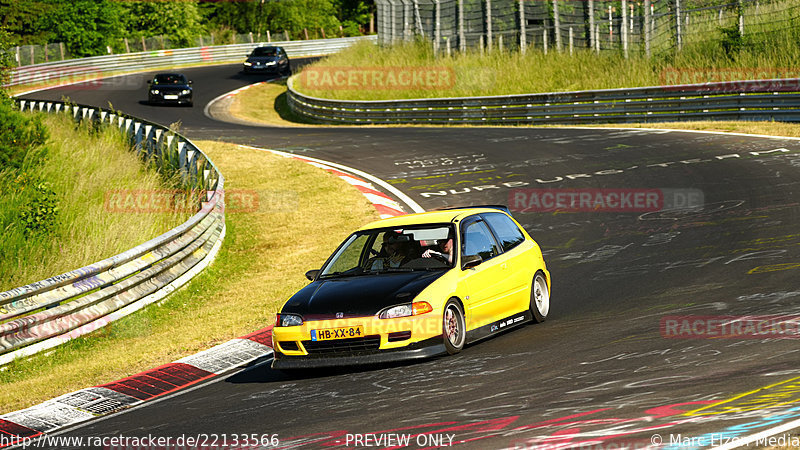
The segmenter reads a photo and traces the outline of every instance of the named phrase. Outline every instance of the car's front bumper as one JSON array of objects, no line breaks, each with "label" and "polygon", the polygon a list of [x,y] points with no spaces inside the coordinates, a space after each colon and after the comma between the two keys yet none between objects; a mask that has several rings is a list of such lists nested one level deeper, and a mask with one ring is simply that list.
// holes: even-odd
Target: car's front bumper
[{"label": "car's front bumper", "polygon": [[[406,359],[424,358],[445,352],[441,336],[442,332],[441,312],[432,311],[421,315],[388,319],[380,319],[374,316],[327,320],[314,320],[306,322],[299,326],[274,327],[272,336],[275,359],[272,367],[281,368],[291,368],[320,367],[340,365],[363,364]],[[355,338],[319,340],[312,337],[312,332],[360,326],[362,334]]]},{"label": "car's front bumper", "polygon": [[192,101],[193,94],[184,94],[166,93],[154,94],[150,93],[148,98],[150,103],[163,103],[186,104],[191,104],[193,100]]},{"label": "car's front bumper", "polygon": [[254,65],[250,66],[243,66],[243,71],[250,73],[278,73],[280,70],[280,66],[276,65],[267,66],[263,65]]},{"label": "car's front bumper", "polygon": [[415,343],[403,348],[384,350],[377,350],[373,352],[353,355],[323,356],[286,356],[275,350],[275,358],[270,366],[274,369],[303,369],[331,367],[376,364],[397,361],[420,359],[428,358],[447,353],[441,337]]}]

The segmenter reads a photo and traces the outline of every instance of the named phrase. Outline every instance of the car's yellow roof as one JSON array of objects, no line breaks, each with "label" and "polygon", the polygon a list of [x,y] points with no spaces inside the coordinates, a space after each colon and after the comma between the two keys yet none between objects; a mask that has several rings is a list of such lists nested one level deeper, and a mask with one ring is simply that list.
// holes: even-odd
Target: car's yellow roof
[{"label": "car's yellow roof", "polygon": [[479,212],[498,212],[499,210],[494,208],[478,207],[473,208],[469,208],[446,210],[436,210],[425,212],[392,217],[372,222],[360,228],[362,230],[389,227],[400,227],[412,225],[431,223],[448,223]]}]

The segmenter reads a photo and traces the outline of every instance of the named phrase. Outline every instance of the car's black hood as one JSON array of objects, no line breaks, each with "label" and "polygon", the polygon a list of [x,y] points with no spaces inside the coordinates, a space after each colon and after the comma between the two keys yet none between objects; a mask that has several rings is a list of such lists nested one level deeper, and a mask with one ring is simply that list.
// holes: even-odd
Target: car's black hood
[{"label": "car's black hood", "polygon": [[335,318],[337,313],[341,313],[344,317],[362,317],[376,314],[384,308],[399,304],[412,302],[422,290],[444,274],[446,270],[432,271],[396,272],[317,280],[313,282],[293,295],[280,312],[299,314],[306,320],[319,320]]}]

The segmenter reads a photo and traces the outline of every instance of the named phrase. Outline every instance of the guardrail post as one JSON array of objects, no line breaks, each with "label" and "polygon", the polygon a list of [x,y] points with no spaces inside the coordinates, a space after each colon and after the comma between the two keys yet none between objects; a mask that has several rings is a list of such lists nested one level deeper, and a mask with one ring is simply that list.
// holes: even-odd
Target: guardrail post
[{"label": "guardrail post", "polygon": [[599,40],[600,32],[600,28],[599,24],[597,24],[595,30],[595,37],[596,35],[595,44],[595,50],[596,54],[599,54],[600,50],[600,38]]},{"label": "guardrail post", "polygon": [[627,15],[627,0],[621,0],[621,9],[622,17],[621,28],[621,36],[624,56],[627,60],[628,56],[628,38]]},{"label": "guardrail post", "polygon": [[524,0],[519,0],[518,4],[519,12],[520,34],[519,40],[520,50],[520,54],[525,54],[527,42],[526,37],[526,23],[524,5]]},{"label": "guardrail post", "polygon": [[675,0],[675,29],[676,45],[679,52],[682,48],[682,40],[681,17],[681,0]]},{"label": "guardrail post", "polygon": [[557,52],[562,52],[562,42],[560,24],[560,18],[558,4],[558,0],[553,0],[553,10],[554,22],[555,42]]},{"label": "guardrail post", "polygon": [[[594,14],[595,16],[594,0],[588,0],[588,4],[587,9],[588,9],[589,31],[589,48],[593,49],[595,45],[595,40],[598,38],[595,34],[595,19]],[[645,1],[651,1],[647,0]]]},{"label": "guardrail post", "polygon": [[646,0],[643,6],[644,10],[644,15],[645,47],[645,53],[648,58],[651,56],[651,36],[652,32],[651,15],[651,9],[652,7],[651,0]]},{"label": "guardrail post", "polygon": [[485,0],[486,16],[486,37],[487,35],[486,45],[488,50],[491,51],[493,43],[492,23],[491,4],[491,0]]},{"label": "guardrail post", "polygon": [[[744,10],[742,2],[742,0],[737,0],[737,8],[738,20],[739,32],[740,36],[744,36]],[[758,5],[758,3],[755,4]]]},{"label": "guardrail post", "polygon": [[573,31],[573,27],[569,27],[569,54],[572,55],[573,55],[574,40]]},{"label": "guardrail post", "polygon": [[543,51],[546,56],[548,53],[548,34],[547,29],[545,26],[543,29]]},{"label": "guardrail post", "polygon": [[433,36],[435,44],[434,53],[437,53],[440,45],[441,31],[441,13],[440,0],[434,0],[434,31]]},{"label": "guardrail post", "polygon": [[464,7],[463,0],[458,0],[458,26],[459,44],[459,48],[462,53],[466,51],[466,45],[464,25]]}]

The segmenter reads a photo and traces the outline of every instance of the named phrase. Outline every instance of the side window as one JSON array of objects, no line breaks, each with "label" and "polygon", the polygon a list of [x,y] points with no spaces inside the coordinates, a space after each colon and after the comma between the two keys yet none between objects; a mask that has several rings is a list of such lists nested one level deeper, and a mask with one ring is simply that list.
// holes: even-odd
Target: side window
[{"label": "side window", "polygon": [[500,213],[481,214],[500,241],[500,243],[504,251],[508,251],[524,241],[525,239],[523,234],[513,220],[504,214]]},{"label": "side window", "polygon": [[462,235],[462,252],[463,256],[479,255],[483,260],[487,260],[499,254],[499,250],[494,239],[486,225],[483,221],[477,221],[468,224],[463,228]]}]

